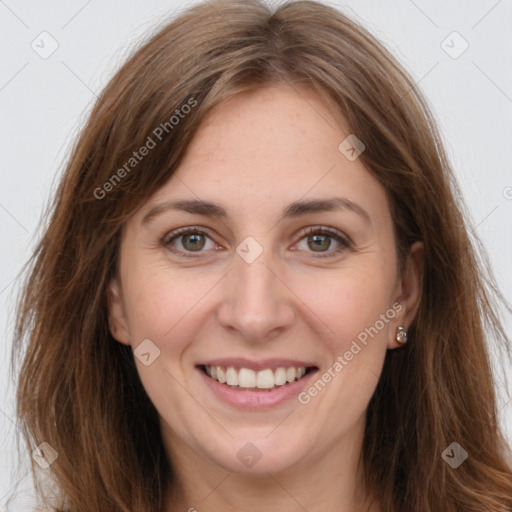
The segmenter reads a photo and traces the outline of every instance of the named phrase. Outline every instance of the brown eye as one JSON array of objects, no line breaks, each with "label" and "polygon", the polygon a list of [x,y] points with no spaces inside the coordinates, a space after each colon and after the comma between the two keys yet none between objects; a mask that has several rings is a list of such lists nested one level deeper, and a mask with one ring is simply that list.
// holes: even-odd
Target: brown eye
[{"label": "brown eye", "polygon": [[331,237],[328,235],[321,235],[317,234],[313,235],[307,237],[308,241],[308,247],[314,251],[314,252],[325,251],[329,249],[331,244]]},{"label": "brown eye", "polygon": [[197,233],[181,235],[182,240],[182,244],[185,249],[189,251],[200,251],[205,245],[205,235]]},{"label": "brown eye", "polygon": [[325,228],[327,227],[310,227],[303,235],[297,245],[300,250],[311,253],[316,253],[317,257],[332,256],[342,252],[352,247],[351,241],[336,230]]},{"label": "brown eye", "polygon": [[165,236],[162,240],[162,244],[170,250],[175,253],[186,256],[194,253],[199,254],[215,248],[215,244],[209,235],[201,229],[197,228],[187,228],[189,227],[176,230]]}]

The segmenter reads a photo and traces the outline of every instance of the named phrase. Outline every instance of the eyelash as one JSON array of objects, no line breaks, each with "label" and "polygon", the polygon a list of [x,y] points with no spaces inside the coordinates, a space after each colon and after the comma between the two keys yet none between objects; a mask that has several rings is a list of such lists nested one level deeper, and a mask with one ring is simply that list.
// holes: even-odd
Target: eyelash
[{"label": "eyelash", "polygon": [[[340,254],[342,252],[352,247],[352,243],[348,237],[344,236],[339,232],[331,228],[316,226],[311,226],[304,231],[299,241],[313,234],[325,235],[334,239],[341,244],[338,248],[324,252],[317,253],[311,251],[315,258],[325,258]],[[188,234],[202,234],[211,238],[209,231],[199,226],[189,226],[187,227],[179,228],[165,235],[161,241],[162,245],[174,253],[187,258],[198,258],[203,251],[198,251],[195,253],[192,251],[183,251],[172,247],[171,242],[181,236]]]}]

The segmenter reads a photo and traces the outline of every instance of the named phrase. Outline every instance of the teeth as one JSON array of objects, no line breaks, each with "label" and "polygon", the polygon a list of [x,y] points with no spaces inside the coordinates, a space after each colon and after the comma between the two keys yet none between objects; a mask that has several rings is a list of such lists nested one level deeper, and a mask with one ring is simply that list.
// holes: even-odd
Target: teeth
[{"label": "teeth", "polygon": [[256,375],[254,371],[250,369],[243,368],[239,371],[238,378],[238,386],[245,388],[251,388],[256,387]]},{"label": "teeth", "polygon": [[257,372],[251,369],[245,368],[236,369],[233,367],[224,368],[219,366],[206,366],[205,370],[208,376],[219,382],[236,388],[261,389],[271,390],[277,386],[282,386],[300,379],[306,374],[306,367],[278,367],[275,371],[269,368]]},{"label": "teeth", "polygon": [[234,368],[232,367],[228,367],[226,373],[227,384],[233,386],[238,386],[238,374]]},{"label": "teeth", "polygon": [[286,370],[286,376],[287,382],[293,382],[296,378],[297,371],[296,368],[292,367],[291,367]]},{"label": "teeth", "polygon": [[271,369],[268,369],[257,372],[257,380],[256,387],[262,389],[268,389],[273,388],[275,384],[274,373]]},{"label": "teeth", "polygon": [[[217,372],[216,380],[217,380],[221,383],[226,383],[226,375],[224,370],[220,367],[216,367],[216,374]],[[212,376],[211,373],[210,376]]]},{"label": "teeth", "polygon": [[286,375],[286,368],[282,367],[280,367],[276,369],[275,374],[275,385],[283,385],[287,382]]}]

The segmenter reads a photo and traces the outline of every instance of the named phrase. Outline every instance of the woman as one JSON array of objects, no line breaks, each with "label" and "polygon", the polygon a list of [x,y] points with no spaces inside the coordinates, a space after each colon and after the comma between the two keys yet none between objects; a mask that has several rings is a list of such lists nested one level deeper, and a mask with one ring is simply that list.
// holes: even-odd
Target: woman
[{"label": "woman", "polygon": [[74,149],[55,200],[48,225],[35,255],[20,306],[15,351],[24,353],[19,377],[18,412],[37,472],[53,475],[56,498],[46,500],[58,511],[292,510],[325,511],[512,511],[512,474],[509,449],[496,422],[494,385],[485,341],[494,336],[506,350],[508,341],[495,310],[500,294],[489,288],[474,243],[470,240],[459,193],[429,110],[411,79],[372,36],[333,8],[309,0],[283,4],[274,12],[261,2],[198,4],[169,24],[131,57],[103,91]]}]

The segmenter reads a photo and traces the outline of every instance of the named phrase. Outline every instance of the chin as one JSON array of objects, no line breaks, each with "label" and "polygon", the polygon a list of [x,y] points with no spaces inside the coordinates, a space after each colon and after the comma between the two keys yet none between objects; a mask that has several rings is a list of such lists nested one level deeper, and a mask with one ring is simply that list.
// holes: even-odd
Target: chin
[{"label": "chin", "polygon": [[[216,464],[231,472],[253,474],[277,473],[288,470],[297,464],[306,453],[311,452],[312,447],[307,447],[298,442],[294,442],[284,431],[280,436],[276,435],[272,439],[263,437],[254,436],[251,441],[251,436],[237,437],[231,441],[229,446],[221,446],[213,453],[205,454]],[[298,435],[295,430],[294,436]]]}]

